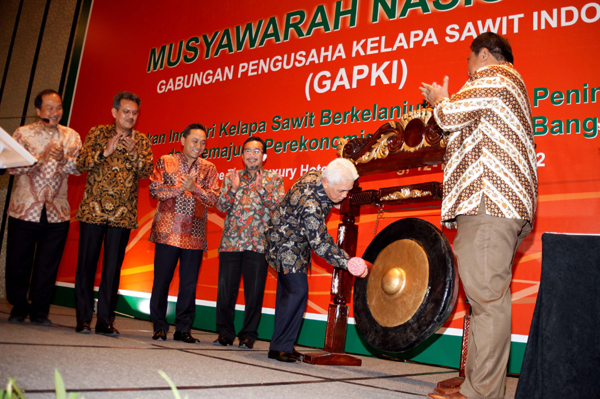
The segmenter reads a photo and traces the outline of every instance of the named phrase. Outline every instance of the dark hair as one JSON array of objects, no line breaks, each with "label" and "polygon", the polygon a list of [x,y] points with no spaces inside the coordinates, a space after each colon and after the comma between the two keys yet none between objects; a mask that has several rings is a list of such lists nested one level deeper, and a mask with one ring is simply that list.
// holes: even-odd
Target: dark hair
[{"label": "dark hair", "polygon": [[485,32],[474,39],[471,45],[471,51],[477,56],[482,49],[485,48],[499,61],[506,61],[513,63],[514,60],[511,47],[507,39],[493,32]]},{"label": "dark hair", "polygon": [[250,137],[244,142],[242,148],[242,152],[244,149],[246,144],[253,141],[256,141],[261,143],[263,148],[262,152],[265,154],[267,153],[267,149],[265,143],[262,138],[255,136],[251,136],[253,137]]},{"label": "dark hair", "polygon": [[129,92],[125,91],[117,93],[114,97],[113,102],[113,108],[117,110],[119,110],[121,105],[121,100],[127,100],[135,102],[138,106],[138,109],[141,105],[141,100],[136,94]]},{"label": "dark hair", "polygon": [[197,123],[193,123],[193,124],[188,125],[183,131],[181,134],[181,137],[186,138],[189,136],[191,130],[198,129],[198,130],[202,130],[205,134],[206,137],[207,135],[207,134],[205,126],[201,124]]},{"label": "dark hair", "polygon": [[41,110],[41,109],[43,102],[43,96],[47,95],[54,94],[58,95],[61,100],[61,104],[62,102],[62,98],[59,93],[54,90],[50,89],[46,89],[37,94],[34,100],[34,104],[35,108]]}]

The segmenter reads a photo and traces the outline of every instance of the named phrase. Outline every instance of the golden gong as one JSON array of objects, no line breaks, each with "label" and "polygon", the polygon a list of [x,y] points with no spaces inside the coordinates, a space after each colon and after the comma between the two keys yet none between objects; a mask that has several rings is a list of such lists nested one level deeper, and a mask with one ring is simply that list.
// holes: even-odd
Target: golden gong
[{"label": "golden gong", "polygon": [[380,252],[375,261],[367,283],[367,301],[368,307],[373,317],[381,326],[392,327],[400,325],[411,319],[421,305],[428,289],[429,279],[429,264],[426,252],[417,242],[409,239],[403,239],[391,243]]}]

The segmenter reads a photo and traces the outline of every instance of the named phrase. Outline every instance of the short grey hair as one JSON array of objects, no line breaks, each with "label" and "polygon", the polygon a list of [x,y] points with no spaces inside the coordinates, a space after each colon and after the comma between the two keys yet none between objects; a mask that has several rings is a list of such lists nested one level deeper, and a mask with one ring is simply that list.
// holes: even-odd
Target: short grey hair
[{"label": "short grey hair", "polygon": [[337,185],[343,180],[350,180],[354,181],[358,179],[359,175],[353,163],[347,159],[341,158],[337,158],[330,162],[322,173],[322,177],[326,178],[330,185]]}]

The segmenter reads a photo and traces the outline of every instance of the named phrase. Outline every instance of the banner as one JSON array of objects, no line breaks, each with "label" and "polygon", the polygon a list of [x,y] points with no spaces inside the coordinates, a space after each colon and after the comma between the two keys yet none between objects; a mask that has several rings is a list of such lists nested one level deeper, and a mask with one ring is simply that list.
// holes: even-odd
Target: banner
[{"label": "banner", "polygon": [[[269,155],[264,167],[283,175],[286,191],[306,171],[322,168],[335,158],[340,138],[364,137],[385,123],[418,108],[423,101],[418,88],[422,82],[441,82],[446,74],[450,79],[450,94],[459,90],[467,79],[467,60],[472,40],[483,31],[494,31],[509,39],[515,58],[514,64],[526,82],[532,106],[538,158],[539,198],[535,228],[519,249],[513,267],[513,347],[526,343],[539,285],[541,269],[541,234],[548,231],[568,233],[599,233],[596,217],[600,212],[599,121],[600,2],[572,0],[462,0],[220,1],[183,0],[173,3],[151,0],[140,2],[93,2],[77,78],[68,124],[84,137],[93,125],[112,123],[112,97],[124,89],[138,94],[143,99],[136,129],[149,135],[155,160],[165,154],[181,151],[180,132],[190,123],[201,123],[208,127],[208,143],[203,158],[215,164],[221,181],[230,169],[242,169],[241,145],[251,134],[265,139]],[[149,197],[147,180],[142,180],[139,197],[139,229],[133,230],[123,266],[120,286],[123,296],[142,298],[137,310],[148,315],[147,300],[152,289],[154,244],[147,241],[157,203]],[[202,263],[197,292],[198,306],[211,310],[216,304],[219,247],[225,215],[211,208],[207,230],[209,248]],[[359,235],[357,255],[361,255],[376,233],[399,218],[420,217],[440,227],[440,209],[386,210],[363,207],[357,220]],[[306,319],[324,324],[329,303],[332,267],[314,255]],[[360,178],[360,187],[369,189],[443,180],[440,165]],[[58,279],[60,285],[72,288],[75,276],[79,227],[74,218]],[[461,291],[458,304],[440,334],[459,338],[466,305]],[[83,193],[85,176],[71,178],[69,196],[74,216]],[[264,313],[272,315],[275,303],[276,280],[271,269],[265,290]],[[200,312],[194,325],[214,330],[214,320]],[[340,214],[333,211],[328,220],[329,233],[335,237]],[[355,335],[348,336],[356,353],[371,353]],[[457,365],[459,349],[453,340],[455,357],[449,362],[432,356],[432,363]],[[261,338],[269,338],[273,319],[263,317]],[[513,352],[510,371],[519,372],[522,358]],[[444,352],[443,348],[433,345],[418,352]],[[170,293],[177,296],[178,283],[176,275]],[[442,229],[452,243],[456,231]],[[305,342],[322,346],[323,336]],[[237,304],[245,303],[241,293]]]}]

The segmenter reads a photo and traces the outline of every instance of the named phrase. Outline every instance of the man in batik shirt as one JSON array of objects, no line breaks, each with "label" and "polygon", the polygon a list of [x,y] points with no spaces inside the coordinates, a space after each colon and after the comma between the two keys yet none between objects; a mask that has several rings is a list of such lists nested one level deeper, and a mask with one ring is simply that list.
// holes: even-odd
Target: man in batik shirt
[{"label": "man in batik shirt", "polygon": [[523,80],[513,66],[512,50],[507,40],[494,33],[484,33],[473,41],[468,61],[469,79],[459,92],[448,97],[448,76],[444,80],[443,86],[422,84],[421,93],[434,107],[434,117],[439,126],[449,134],[444,169],[444,195],[441,220],[446,227],[457,228],[457,234],[453,244],[465,293],[472,307],[465,381],[459,390],[439,390],[437,394],[429,394],[433,398],[503,398],[505,391],[505,377],[511,342],[511,297],[510,288],[512,264],[518,247],[532,229],[537,201],[537,181],[536,158],[530,103]]},{"label": "man in batik shirt", "polygon": [[215,343],[225,346],[232,345],[236,335],[234,323],[235,305],[239,290],[240,279],[243,275],[245,305],[243,326],[238,335],[240,348],[252,349],[255,341],[258,337],[257,331],[260,320],[268,265],[265,258],[265,240],[264,231],[271,215],[271,211],[277,206],[285,193],[282,179],[279,174],[262,169],[263,162],[266,157],[266,147],[263,140],[255,136],[247,139],[243,145],[242,159],[246,169],[238,171],[234,170],[229,173],[223,184],[217,205],[217,209],[222,212],[227,212],[222,239],[219,249],[219,272],[216,317],[216,324],[219,335]]},{"label": "man in batik shirt", "polygon": [[207,208],[215,205],[218,195],[217,171],[213,164],[201,158],[206,146],[206,128],[200,124],[192,124],[183,129],[181,141],[184,153],[162,156],[156,164],[150,180],[149,188],[151,197],[159,201],[152,227],[150,241],[155,242],[154,279],[150,304],[151,319],[154,326],[153,340],[166,340],[169,327],[166,317],[169,289],[178,261],[180,262],[179,271],[179,288],[176,311],[174,340],[182,341],[186,343],[200,342],[190,334],[195,315],[196,286],[203,254],[207,249],[206,232]]},{"label": "man in batik shirt", "polygon": [[77,269],[75,283],[77,328],[76,332],[89,335],[94,307],[94,285],[97,266],[103,243],[104,251],[102,273],[98,296],[96,333],[116,337],[120,334],[113,326],[121,269],[131,230],[138,228],[137,209],[139,180],[148,178],[152,170],[153,157],[150,142],[147,136],[133,129],[137,120],[141,99],[131,92],[120,92],[113,99],[112,114],[116,123],[109,125],[101,125],[93,127],[84,140],[83,148],[77,160],[77,167],[80,172],[88,172],[84,194],[75,219],[80,220],[80,230]]},{"label": "man in batik shirt", "polygon": [[267,262],[278,271],[278,278],[275,313],[275,326],[268,357],[285,362],[294,362],[299,360],[294,349],[294,344],[298,336],[308,297],[308,286],[307,273],[311,260],[311,249],[319,256],[335,267],[345,269],[350,258],[346,252],[339,248],[327,230],[326,219],[332,207],[340,204],[347,196],[358,176],[356,169],[352,163],[345,159],[335,159],[326,167],[325,171],[311,171],[302,176],[287,193],[281,203],[274,211],[265,233],[267,240]]},{"label": "man in batik shirt", "polygon": [[[41,118],[38,122],[18,128],[12,137],[39,160],[33,166],[8,169],[10,173],[18,176],[15,190],[12,195],[8,212],[9,218],[8,227],[6,275],[7,300],[13,305],[8,321],[12,323],[22,323],[29,314],[31,323],[47,326],[51,325],[48,315],[52,291],[55,285],[57,273],[69,230],[70,208],[67,198],[67,183],[70,174],[79,175],[76,166],[76,159],[81,147],[80,135],[72,129],[59,125],[63,113],[61,96],[53,90],[44,90],[36,96],[34,103],[37,115]],[[28,290],[32,301],[30,305],[27,299]],[[36,275],[32,279],[32,267]]]}]

